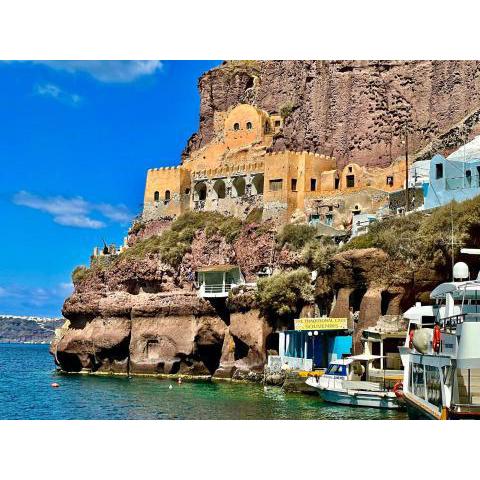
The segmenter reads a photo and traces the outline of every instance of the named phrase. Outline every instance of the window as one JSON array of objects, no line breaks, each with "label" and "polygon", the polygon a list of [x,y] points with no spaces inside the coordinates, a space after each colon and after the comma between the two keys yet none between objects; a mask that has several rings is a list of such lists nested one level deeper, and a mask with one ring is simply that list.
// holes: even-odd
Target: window
[{"label": "window", "polygon": [[348,168],[348,172],[352,172],[352,166],[349,166]]},{"label": "window", "polygon": [[390,186],[394,185],[393,184],[393,176],[387,176],[386,180],[386,184]]},{"label": "window", "polygon": [[159,201],[160,196],[158,191],[155,191],[154,194],[154,201]]},{"label": "window", "polygon": [[190,188],[186,188],[185,191],[185,195],[189,195],[190,193]]},{"label": "window", "polygon": [[335,178],[334,181],[334,187],[335,189],[339,189],[340,180],[339,178]]},{"label": "window", "polygon": [[477,169],[478,185],[479,187],[480,185],[480,166],[477,166],[476,169]]},{"label": "window", "polygon": [[251,122],[247,122],[246,125],[247,130],[253,129],[252,128],[252,124]]},{"label": "window", "polygon": [[235,123],[233,127],[234,130],[237,131],[241,128],[240,127],[239,123]]},{"label": "window", "polygon": [[310,181],[310,190],[312,191],[316,191],[316,183],[317,183],[315,178],[311,178]]},{"label": "window", "polygon": [[346,178],[346,184],[347,188],[351,188],[355,186],[355,176],[353,175],[347,175]]},{"label": "window", "polygon": [[280,120],[276,120],[275,123],[275,127],[280,127],[281,123]]},{"label": "window", "polygon": [[270,191],[278,191],[282,190],[283,186],[283,180],[281,179],[274,179],[276,180],[271,180],[269,181]]},{"label": "window", "polygon": [[291,190],[293,191],[297,191],[297,179],[292,178],[291,181]]},{"label": "window", "polygon": [[169,190],[168,189],[165,193],[165,202],[169,202],[170,200],[171,195]]},{"label": "window", "polygon": [[440,179],[443,178],[443,164],[437,164],[435,165],[436,169],[436,179]]},{"label": "window", "polygon": [[472,184],[472,179],[471,170],[466,170],[465,174],[466,176],[466,186],[470,187]]}]

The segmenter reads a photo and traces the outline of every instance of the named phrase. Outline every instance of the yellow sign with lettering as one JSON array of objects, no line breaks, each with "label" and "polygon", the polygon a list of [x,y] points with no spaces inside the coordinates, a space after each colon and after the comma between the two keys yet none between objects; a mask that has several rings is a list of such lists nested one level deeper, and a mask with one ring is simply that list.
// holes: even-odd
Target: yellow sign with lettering
[{"label": "yellow sign with lettering", "polygon": [[294,326],[295,330],[299,330],[303,331],[308,330],[338,330],[347,329],[347,318],[329,318],[326,317],[322,318],[300,318],[294,320]]}]

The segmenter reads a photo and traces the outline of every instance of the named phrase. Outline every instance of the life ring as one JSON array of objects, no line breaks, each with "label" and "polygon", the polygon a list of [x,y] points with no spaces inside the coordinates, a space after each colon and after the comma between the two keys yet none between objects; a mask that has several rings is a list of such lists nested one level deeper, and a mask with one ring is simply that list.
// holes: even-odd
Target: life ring
[{"label": "life ring", "polygon": [[393,392],[397,398],[402,398],[403,396],[403,382],[400,381],[396,383],[393,388]]},{"label": "life ring", "polygon": [[441,335],[441,330],[439,326],[440,325],[435,325],[433,330],[432,345],[434,352],[438,353],[440,351]]}]

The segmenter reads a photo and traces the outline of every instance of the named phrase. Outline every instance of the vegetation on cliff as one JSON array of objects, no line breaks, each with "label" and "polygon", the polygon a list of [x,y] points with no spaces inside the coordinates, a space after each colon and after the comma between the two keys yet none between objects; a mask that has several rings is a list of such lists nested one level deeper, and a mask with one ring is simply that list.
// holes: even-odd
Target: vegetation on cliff
[{"label": "vegetation on cliff", "polygon": [[480,230],[480,196],[460,203],[455,202],[443,207],[427,212],[419,212],[400,217],[395,217],[373,224],[367,234],[357,237],[345,245],[344,249],[360,249],[372,247],[380,248],[389,254],[392,259],[401,261],[412,268],[418,268],[427,265],[441,272],[450,267],[452,255],[452,224],[453,222],[454,255],[458,256],[461,246],[480,247],[480,238],[477,234]]},{"label": "vegetation on cliff", "polygon": [[258,288],[257,295],[257,303],[262,314],[265,318],[286,317],[297,314],[305,303],[313,301],[314,288],[311,283],[311,277],[309,271],[305,268],[301,268],[296,270],[274,274],[270,277],[259,280],[257,284]]},{"label": "vegetation on cliff", "polygon": [[228,217],[216,212],[188,212],[178,217],[172,224],[169,230],[164,231],[161,235],[155,235],[143,240],[138,241],[121,255],[122,258],[140,258],[145,257],[151,254],[159,254],[164,262],[174,267],[178,267],[186,253],[190,250],[192,242],[197,231],[204,230],[209,237],[217,233],[223,236],[228,243],[232,243],[240,233],[243,223],[242,221],[234,217],[228,216]]}]

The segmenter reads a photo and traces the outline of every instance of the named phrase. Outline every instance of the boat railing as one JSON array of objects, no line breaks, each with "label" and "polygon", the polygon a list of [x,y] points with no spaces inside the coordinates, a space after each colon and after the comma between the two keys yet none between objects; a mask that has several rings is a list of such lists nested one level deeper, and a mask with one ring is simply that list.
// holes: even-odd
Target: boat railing
[{"label": "boat railing", "polygon": [[480,313],[462,313],[441,319],[441,328],[447,332],[452,333],[456,329],[457,325],[461,324],[465,322],[480,322]]}]

